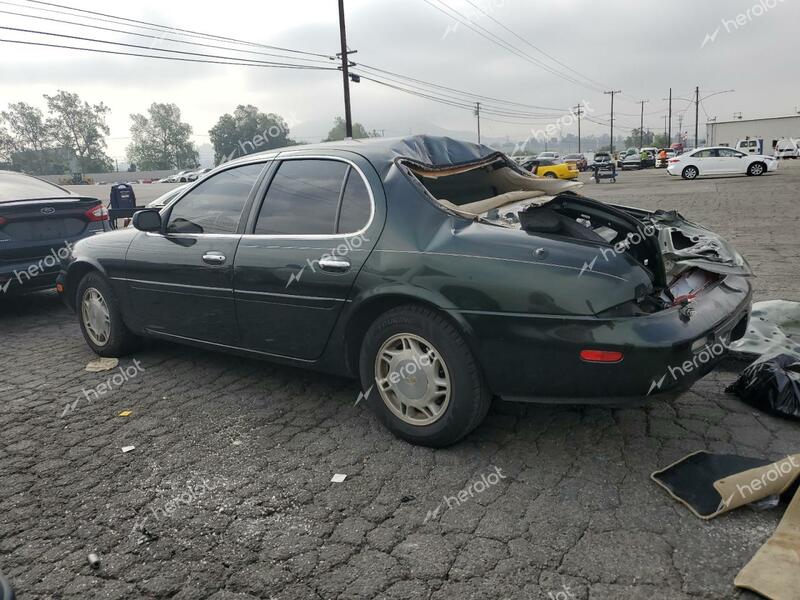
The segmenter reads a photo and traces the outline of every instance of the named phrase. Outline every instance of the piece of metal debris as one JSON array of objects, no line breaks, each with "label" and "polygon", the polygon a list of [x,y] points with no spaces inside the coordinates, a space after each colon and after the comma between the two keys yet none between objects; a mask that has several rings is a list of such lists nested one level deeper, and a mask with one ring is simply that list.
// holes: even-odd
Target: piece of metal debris
[{"label": "piece of metal debris", "polygon": [[336,483],[340,483],[344,482],[347,476],[346,474],[334,474],[331,480],[331,482]]},{"label": "piece of metal debris", "polygon": [[91,552],[88,556],[89,565],[94,569],[98,569],[100,567],[101,563],[100,558],[97,554]]},{"label": "piece of metal debris", "polygon": [[123,453],[127,453],[133,451],[135,448],[135,446],[123,446],[121,449]]},{"label": "piece of metal debris", "polygon": [[88,372],[101,372],[110,370],[116,368],[120,361],[116,358],[99,358],[88,363],[84,369]]}]

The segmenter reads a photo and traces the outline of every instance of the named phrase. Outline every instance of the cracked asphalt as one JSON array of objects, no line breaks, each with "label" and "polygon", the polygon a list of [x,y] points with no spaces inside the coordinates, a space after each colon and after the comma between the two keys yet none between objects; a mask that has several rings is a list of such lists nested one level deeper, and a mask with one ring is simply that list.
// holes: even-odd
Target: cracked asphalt
[{"label": "cracked asphalt", "polygon": [[[496,401],[486,421],[461,444],[443,451],[414,447],[391,437],[357,400],[357,382],[164,343],[154,343],[119,364],[131,376],[85,372],[86,363],[96,358],[84,343],[75,318],[50,292],[26,298],[0,300],[0,563],[21,598],[328,599],[483,599],[614,600],[756,597],[733,588],[733,577],[775,530],[783,509],[760,512],[745,508],[706,523],[697,519],[648,479],[651,472],[699,449],[773,458],[800,451],[799,424],[763,415],[722,391],[745,364],[731,360],[676,399],[623,408],[517,405]],[[800,301],[800,197],[800,165],[782,163],[777,175],[683,182],[656,171],[623,174],[618,183],[588,183],[583,192],[590,197],[648,208],[673,208],[728,237],[755,267],[756,300],[779,298]],[[100,556],[99,569],[89,566],[89,553]],[[330,482],[336,473],[348,476],[343,483]]]}]

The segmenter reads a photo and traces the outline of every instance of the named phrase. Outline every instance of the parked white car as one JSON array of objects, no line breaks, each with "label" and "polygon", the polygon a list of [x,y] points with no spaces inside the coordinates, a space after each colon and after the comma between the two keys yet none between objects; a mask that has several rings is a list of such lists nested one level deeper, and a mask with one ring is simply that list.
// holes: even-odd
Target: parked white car
[{"label": "parked white car", "polygon": [[782,139],[777,142],[775,149],[775,156],[779,159],[795,159],[800,158],[800,139]]},{"label": "parked white car", "polygon": [[552,152],[548,151],[549,152],[542,152],[538,154],[536,158],[538,159],[557,160],[560,158],[560,154],[556,152]]},{"label": "parked white car", "polygon": [[772,156],[747,154],[728,147],[711,147],[709,148],[702,148],[682,154],[668,160],[667,172],[671,175],[680,176],[686,179],[694,179],[699,176],[706,175],[735,174],[744,174],[752,176],[762,175],[767,172],[776,170],[779,162]]}]

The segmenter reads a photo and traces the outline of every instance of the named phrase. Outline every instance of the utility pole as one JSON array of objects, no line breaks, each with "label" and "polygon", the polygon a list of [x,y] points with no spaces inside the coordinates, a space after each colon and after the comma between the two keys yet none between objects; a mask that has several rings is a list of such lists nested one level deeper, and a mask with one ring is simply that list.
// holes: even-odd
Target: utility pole
[{"label": "utility pole", "polygon": [[698,144],[699,120],[699,86],[696,87],[695,106],[696,110],[695,111],[695,143],[694,145],[695,149],[698,148],[699,142]]},{"label": "utility pole", "polygon": [[581,154],[581,116],[583,113],[582,109],[582,105],[580,103],[575,107],[576,111],[578,128],[578,147],[577,152]]},{"label": "utility pole", "polygon": [[475,114],[477,118],[477,130],[478,144],[481,144],[481,140],[480,117],[480,110],[481,104],[480,102],[476,102],[476,107]]},{"label": "utility pole", "polygon": [[672,145],[671,127],[672,123],[672,87],[669,90],[669,114],[668,137],[668,146]]},{"label": "utility pole", "polygon": [[664,128],[664,136],[666,140],[666,144],[668,148],[671,143],[671,141],[668,136],[667,127],[667,119],[668,119],[667,115],[664,115],[664,121],[665,119]]},{"label": "utility pole", "polygon": [[610,123],[610,152],[613,156],[614,146],[614,139],[613,135],[614,129],[614,98],[615,94],[621,93],[621,90],[614,90],[610,91],[606,91],[603,93],[611,96],[611,107],[610,116],[611,114]]},{"label": "utility pole", "polygon": [[642,100],[638,102],[641,104],[641,109],[640,132],[640,143],[639,147],[641,151],[641,149],[643,145],[643,126],[644,108],[644,104],[649,102],[649,100]]},{"label": "utility pole", "polygon": [[338,0],[341,50],[341,54],[344,94],[345,116],[345,138],[353,138],[353,132],[351,110],[349,82],[349,53],[347,49],[346,30],[344,8],[344,0]]}]

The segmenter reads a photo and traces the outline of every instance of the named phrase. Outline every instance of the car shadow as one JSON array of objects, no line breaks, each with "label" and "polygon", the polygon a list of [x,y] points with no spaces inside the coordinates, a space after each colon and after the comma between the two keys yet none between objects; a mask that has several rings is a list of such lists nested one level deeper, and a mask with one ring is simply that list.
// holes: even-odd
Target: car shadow
[{"label": "car shadow", "polygon": [[68,309],[62,302],[57,293],[53,290],[37,292],[23,295],[8,295],[0,294],[0,320],[13,319],[44,313],[69,313]]}]

